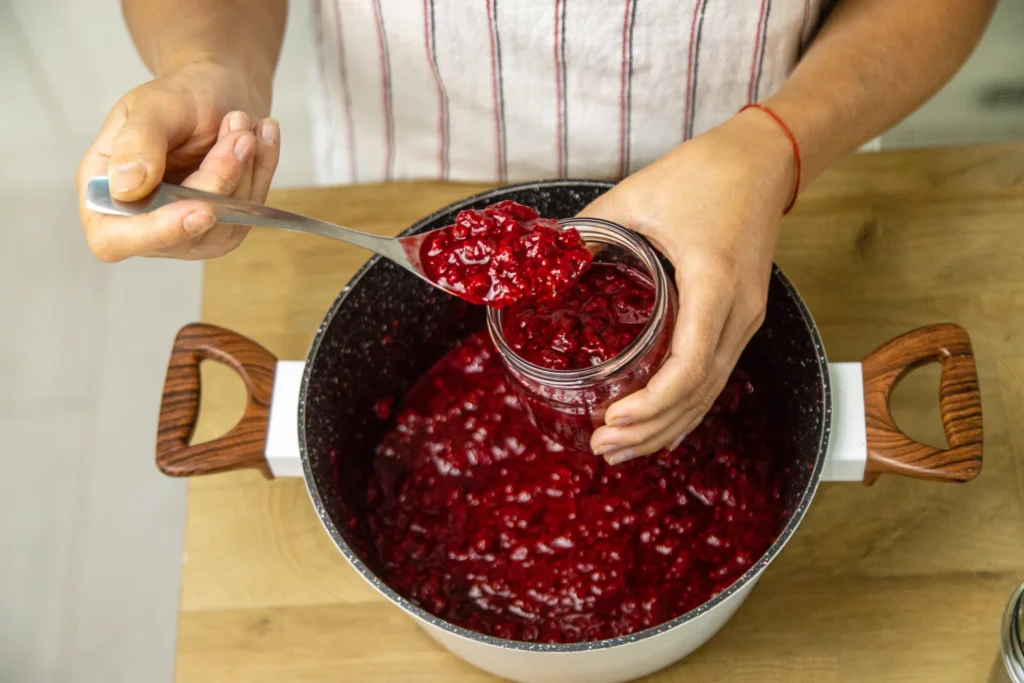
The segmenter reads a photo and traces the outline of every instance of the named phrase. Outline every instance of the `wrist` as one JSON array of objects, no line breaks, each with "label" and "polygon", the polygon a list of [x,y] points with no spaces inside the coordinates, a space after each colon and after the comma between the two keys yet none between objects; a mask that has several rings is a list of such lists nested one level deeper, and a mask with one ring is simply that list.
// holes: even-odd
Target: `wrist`
[{"label": "wrist", "polygon": [[221,87],[229,87],[234,91],[242,93],[249,99],[263,104],[266,111],[259,112],[262,117],[269,113],[269,109],[275,65],[255,56],[248,59],[226,52],[183,46],[175,49],[167,50],[154,49],[153,57],[150,61],[154,75],[159,78],[188,74],[197,74],[210,79]]},{"label": "wrist", "polygon": [[789,206],[799,191],[800,176],[796,145],[789,137],[786,128],[765,111],[752,108],[740,112],[714,130],[717,135],[738,151],[743,163],[757,180],[764,193],[765,200],[782,212]]},{"label": "wrist", "polygon": [[230,101],[230,107],[241,109],[258,118],[268,117],[270,111],[272,82],[272,73],[265,76],[258,76],[250,69],[237,66],[216,56],[206,55],[195,55],[187,59],[169,60],[154,72],[159,77],[180,78],[193,81],[197,79],[210,91],[226,95]]}]

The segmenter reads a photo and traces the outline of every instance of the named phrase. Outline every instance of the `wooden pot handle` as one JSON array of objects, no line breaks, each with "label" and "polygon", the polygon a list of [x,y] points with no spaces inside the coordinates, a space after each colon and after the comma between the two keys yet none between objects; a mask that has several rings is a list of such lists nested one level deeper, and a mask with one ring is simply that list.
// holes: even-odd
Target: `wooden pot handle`
[{"label": "wooden pot handle", "polygon": [[[165,475],[177,477],[216,473],[246,468],[256,468],[268,478],[273,478],[264,454],[276,362],[275,356],[254,341],[226,329],[203,323],[185,325],[177,334],[168,365],[160,409],[156,455],[156,465]],[[198,415],[201,391],[200,364],[202,360],[212,360],[225,364],[237,372],[246,386],[248,397],[246,409],[238,423],[226,434],[214,440],[190,446]]]},{"label": "wooden pot handle", "polygon": [[[950,482],[966,482],[977,476],[981,469],[983,440],[981,400],[975,361],[969,337],[965,329],[953,324],[936,324],[911,331],[886,343],[870,354],[863,362],[864,391],[868,454],[864,483],[870,485],[881,473],[892,473],[922,479]],[[939,396],[940,413],[949,448],[940,449],[917,442],[900,430],[890,413],[890,401],[893,390],[903,376],[913,369],[931,362],[942,362]]]}]

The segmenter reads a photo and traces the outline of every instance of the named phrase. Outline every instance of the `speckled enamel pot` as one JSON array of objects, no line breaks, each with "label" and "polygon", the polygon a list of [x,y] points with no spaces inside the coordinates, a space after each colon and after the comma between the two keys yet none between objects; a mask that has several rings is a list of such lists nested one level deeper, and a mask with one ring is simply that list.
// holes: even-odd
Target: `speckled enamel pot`
[{"label": "speckled enamel pot", "polygon": [[[306,480],[319,517],[345,557],[379,591],[419,621],[432,636],[457,655],[490,672],[520,681],[621,681],[655,671],[691,652],[713,635],[737,609],[766,566],[778,554],[800,522],[817,488],[830,427],[831,401],[827,363],[817,330],[801,299],[781,271],[775,268],[770,289],[768,321],[748,350],[743,367],[753,368],[756,382],[773,386],[780,396],[771,404],[803,407],[781,417],[792,440],[787,449],[795,455],[794,476],[786,492],[790,519],[767,553],[732,586],[702,606],[660,626],[625,637],[592,643],[557,645],[514,642],[481,635],[435,617],[391,589],[373,572],[374,562],[366,542],[349,531],[349,518],[358,508],[357,492],[363,489],[373,448],[382,430],[371,408],[376,398],[402,394],[411,381],[423,374],[466,330],[478,324],[480,311],[423,284],[386,260],[374,257],[350,282],[324,320],[310,351],[300,400],[299,431]],[[482,207],[507,198],[534,207],[544,216],[561,217],[574,215],[611,185],[596,182],[560,181],[505,188],[472,197],[424,219],[402,234],[425,232],[451,223],[459,209]],[[380,342],[385,333],[393,338],[386,346]],[[334,450],[337,459],[324,456]]]},{"label": "speckled enamel pot", "polygon": [[[362,511],[375,446],[387,427],[375,414],[374,405],[381,398],[399,396],[460,338],[483,323],[483,311],[439,291],[386,260],[375,256],[352,278],[323,319],[305,364],[275,360],[265,349],[233,333],[206,325],[187,326],[179,335],[165,385],[157,463],[165,473],[180,476],[256,465],[272,476],[302,475],[322,524],[342,554],[368,583],[418,622],[436,640],[459,657],[494,674],[517,681],[598,683],[628,680],[650,673],[682,658],[711,638],[732,616],[802,521],[821,479],[867,481],[881,471],[909,472],[867,457],[871,438],[866,428],[865,389],[870,390],[867,363],[829,364],[813,319],[793,286],[777,267],[771,275],[765,322],[748,346],[739,363],[768,396],[780,437],[779,452],[789,454],[791,475],[783,493],[787,516],[778,537],[757,563],[725,590],[699,607],[657,627],[614,639],[576,644],[538,644],[503,640],[474,632],[435,617],[390,588],[375,572],[377,566]],[[198,362],[204,358],[216,358],[238,368],[250,391],[250,409],[235,431],[217,441],[194,448],[186,444],[198,405]],[[543,215],[556,218],[574,215],[612,185],[593,181],[550,181],[507,187],[471,197],[421,220],[402,234],[416,234],[451,224],[458,211],[510,199],[536,208]],[[926,351],[910,351],[903,336],[893,342],[904,370],[885,375],[880,386],[885,401],[902,371],[928,360],[968,359],[970,372],[975,368],[968,341],[965,353],[949,353],[950,338],[960,344],[960,328],[949,325],[921,329],[904,337],[927,335]],[[980,469],[980,404],[976,436],[940,454],[976,444],[955,473],[920,468],[912,474],[929,479],[966,480]],[[196,376],[195,407],[190,407],[175,383]],[[184,419],[173,420],[175,406],[183,410]],[[203,458],[212,465],[196,467]]]}]

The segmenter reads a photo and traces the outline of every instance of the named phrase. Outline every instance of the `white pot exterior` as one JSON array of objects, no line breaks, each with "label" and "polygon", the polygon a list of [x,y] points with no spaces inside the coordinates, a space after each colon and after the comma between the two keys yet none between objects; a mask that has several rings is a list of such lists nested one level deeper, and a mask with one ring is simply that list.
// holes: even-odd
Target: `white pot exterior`
[{"label": "white pot exterior", "polygon": [[431,637],[455,655],[481,669],[498,676],[522,683],[617,683],[631,680],[652,673],[680,660],[708,641],[733,615],[747,597],[760,575],[759,573],[733,594],[707,611],[656,635],[609,647],[596,644],[595,649],[565,652],[530,650],[496,645],[468,638],[443,629],[410,613]]}]

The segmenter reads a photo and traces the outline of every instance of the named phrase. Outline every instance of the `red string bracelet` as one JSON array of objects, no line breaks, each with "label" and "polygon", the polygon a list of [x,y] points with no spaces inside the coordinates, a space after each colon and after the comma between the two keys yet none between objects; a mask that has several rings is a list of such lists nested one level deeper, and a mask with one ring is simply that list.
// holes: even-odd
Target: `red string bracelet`
[{"label": "red string bracelet", "polygon": [[761,104],[755,103],[748,104],[741,108],[740,113],[748,109],[756,109],[762,111],[775,121],[789,140],[793,148],[795,163],[795,184],[791,200],[784,210],[783,215],[788,214],[793,207],[799,194],[801,181],[801,155],[799,145],[796,138],[790,129],[780,117],[769,108]]}]

